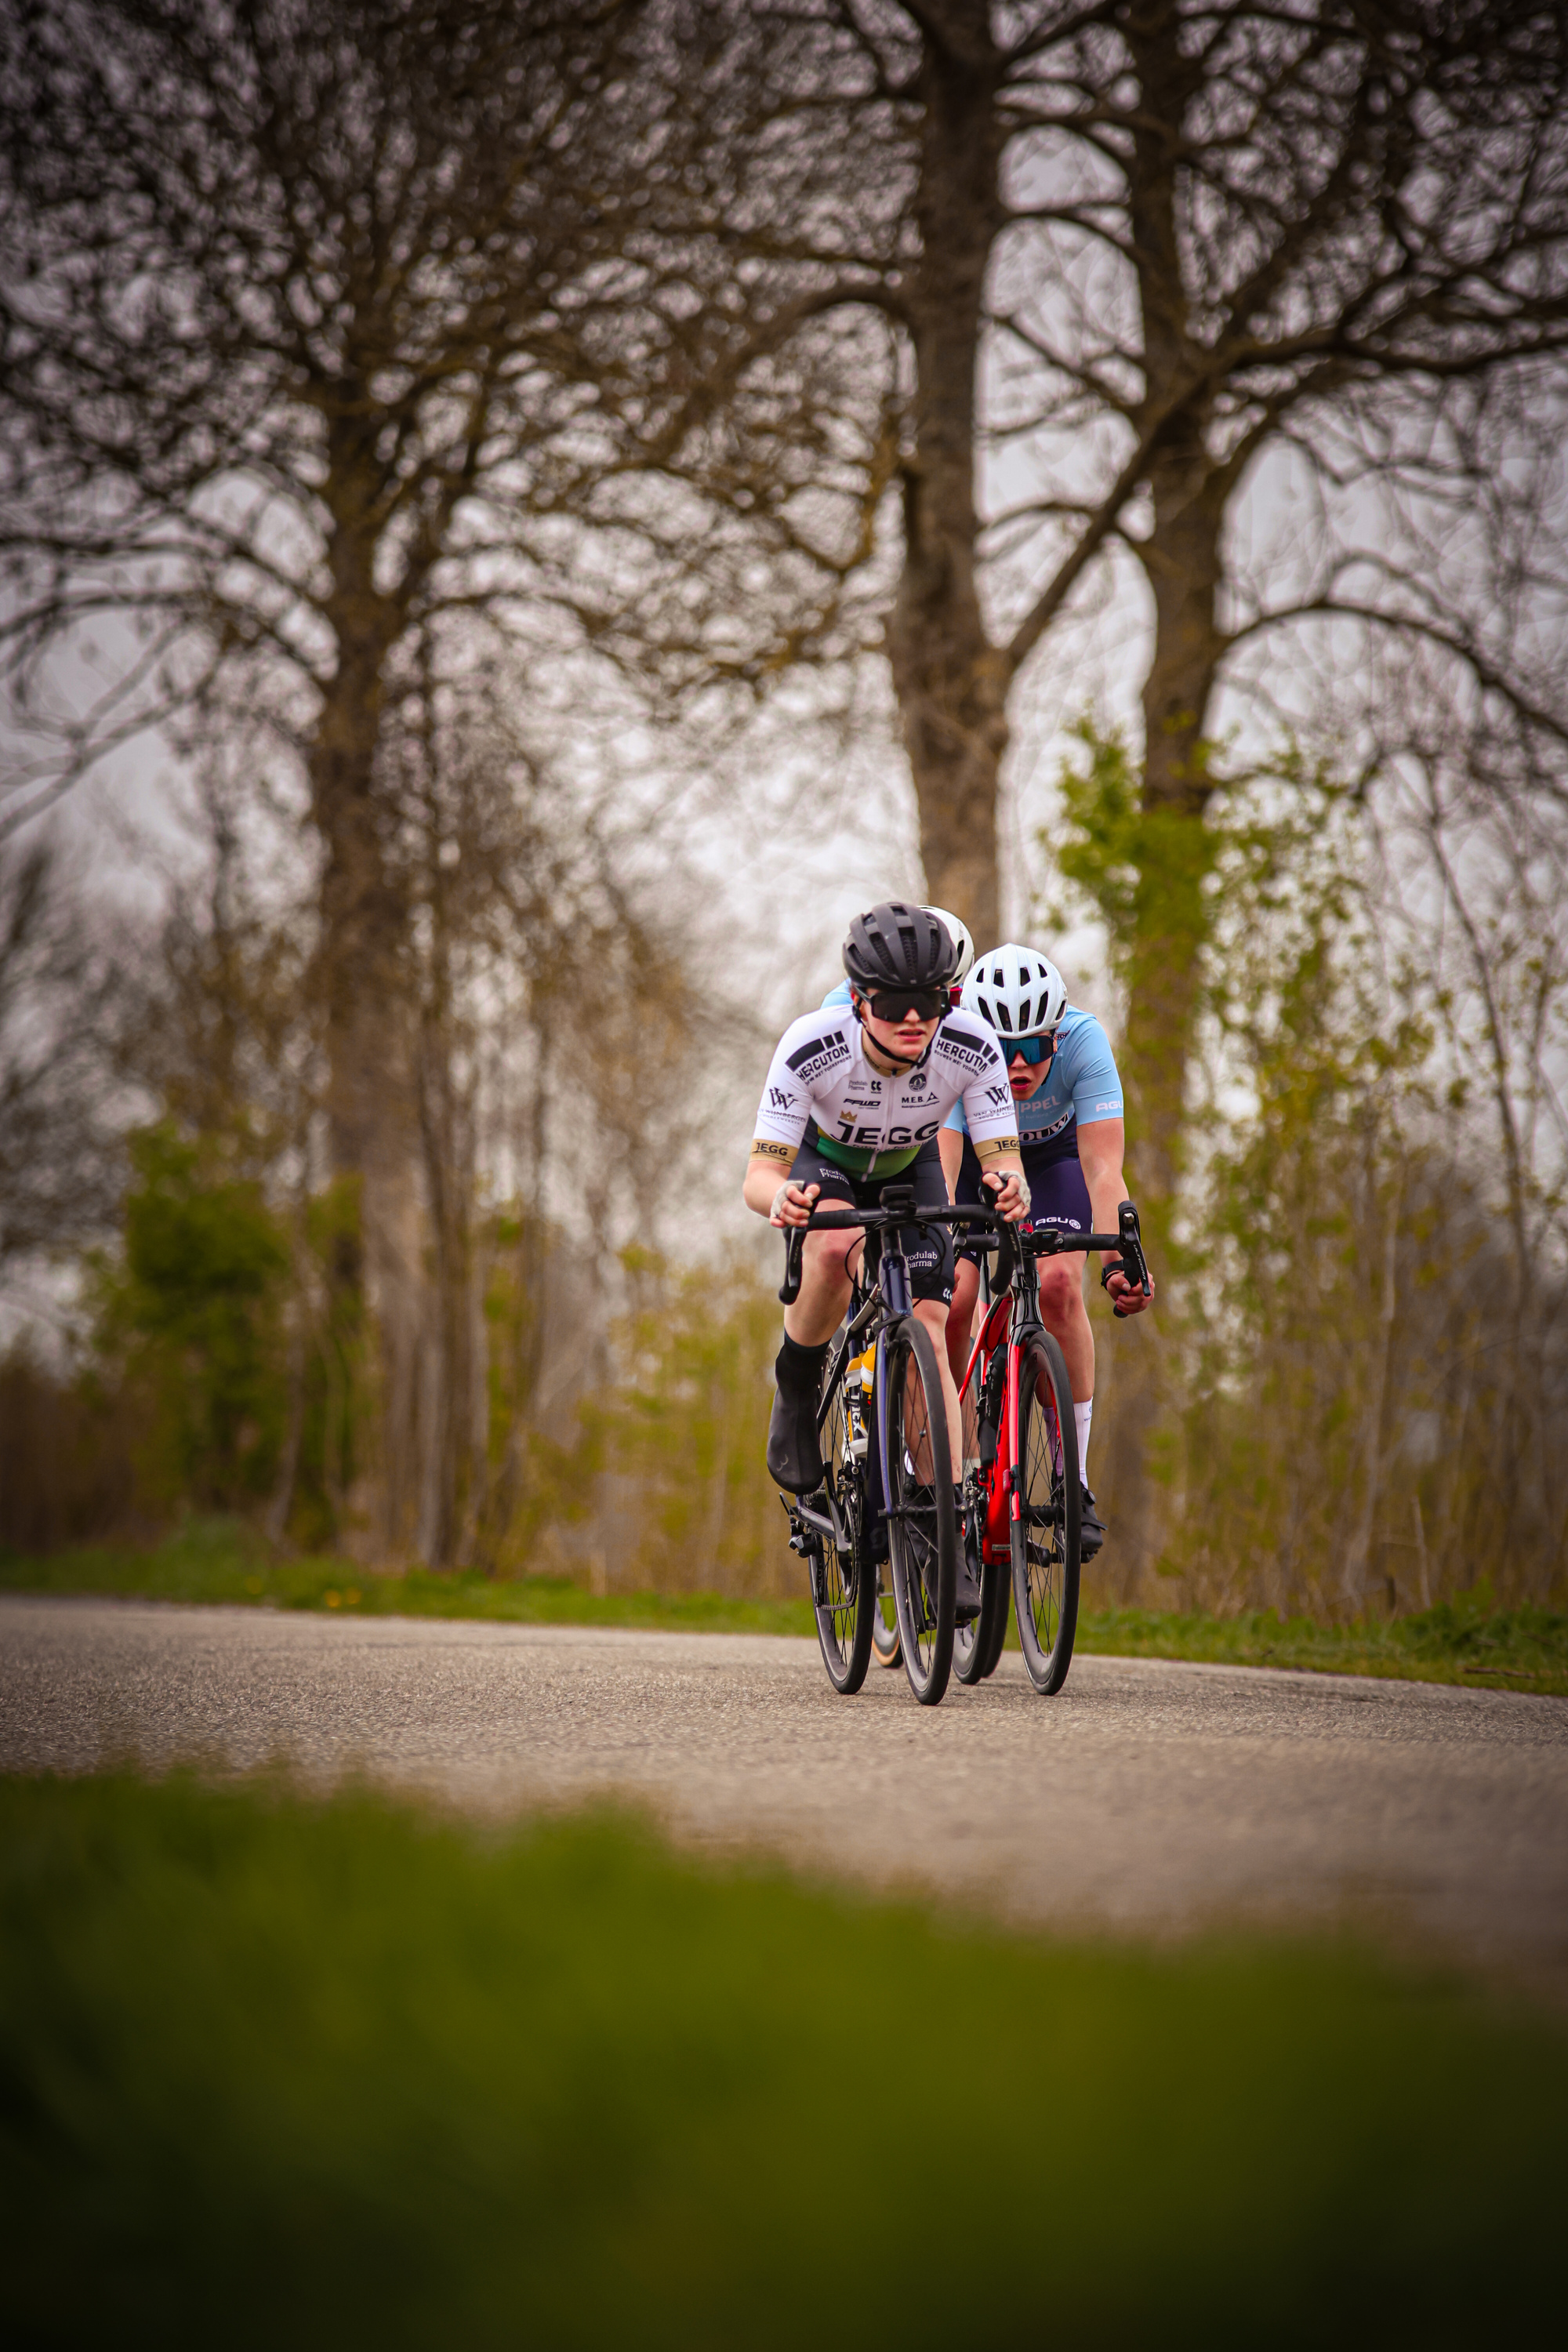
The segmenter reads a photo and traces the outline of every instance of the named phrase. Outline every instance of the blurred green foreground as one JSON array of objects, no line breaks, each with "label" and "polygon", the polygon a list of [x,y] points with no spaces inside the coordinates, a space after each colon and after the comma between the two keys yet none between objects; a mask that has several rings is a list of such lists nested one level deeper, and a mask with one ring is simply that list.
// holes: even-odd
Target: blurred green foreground
[{"label": "blurred green foreground", "polygon": [[637,1824],[599,1815],[489,1834],[354,1792],[314,1803],[277,1785],[0,1781],[0,2313],[11,2343],[598,2345],[1454,2342],[1523,2340],[1558,2278],[1568,2035],[1487,1995],[1338,1948],[1214,1942],[1167,1953],[1058,1944],[678,1857]]}]

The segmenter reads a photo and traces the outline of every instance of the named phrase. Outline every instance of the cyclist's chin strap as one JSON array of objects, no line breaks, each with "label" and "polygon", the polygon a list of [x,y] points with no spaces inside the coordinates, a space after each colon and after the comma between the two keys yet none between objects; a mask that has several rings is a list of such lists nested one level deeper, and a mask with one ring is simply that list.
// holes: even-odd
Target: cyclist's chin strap
[{"label": "cyclist's chin strap", "polygon": [[863,1049],[869,1059],[874,1055],[885,1062],[890,1075],[907,1075],[919,1067],[928,1057],[935,1040],[935,1033],[920,1055],[910,1059],[899,1056],[881,1045],[879,1041],[870,1039],[866,1030],[864,1005],[858,1003],[855,1008],[862,1034]]}]

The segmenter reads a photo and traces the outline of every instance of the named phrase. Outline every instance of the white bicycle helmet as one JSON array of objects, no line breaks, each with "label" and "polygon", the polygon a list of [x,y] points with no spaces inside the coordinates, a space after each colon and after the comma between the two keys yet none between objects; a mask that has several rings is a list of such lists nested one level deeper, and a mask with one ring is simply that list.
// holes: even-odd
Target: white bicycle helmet
[{"label": "white bicycle helmet", "polygon": [[958,917],[942,908],[931,906],[927,908],[946,929],[957,950],[957,962],[953,976],[955,985],[966,978],[975,959],[973,938],[967,927]]},{"label": "white bicycle helmet", "polygon": [[978,960],[963,985],[960,1003],[964,1009],[979,1014],[1002,1036],[1027,1037],[1055,1031],[1060,1021],[1068,1001],[1065,982],[1058,969],[1036,949],[1010,942],[986,953]]}]

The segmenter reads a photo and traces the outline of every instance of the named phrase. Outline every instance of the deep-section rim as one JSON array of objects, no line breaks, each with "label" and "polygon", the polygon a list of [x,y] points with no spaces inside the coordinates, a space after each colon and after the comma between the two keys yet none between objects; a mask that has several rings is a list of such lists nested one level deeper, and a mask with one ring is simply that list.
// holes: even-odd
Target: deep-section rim
[{"label": "deep-section rim", "polygon": [[[1079,1594],[1080,1500],[1076,1433],[1069,1380],[1059,1345],[1049,1333],[1037,1332],[1025,1343],[1018,1365],[1019,1423],[1017,1472],[1022,1510],[1045,1515],[1032,1524],[1026,1517],[1013,1523],[1011,1533],[1013,1593],[1026,1671],[1037,1692],[1054,1696],[1064,1685],[1072,1655]],[[1036,1576],[1030,1572],[1049,1566],[1058,1571],[1054,1578],[1056,1619],[1048,1646],[1043,1637],[1035,1601]],[[1042,1377],[1050,1391],[1058,1433],[1058,1448],[1051,1448],[1037,1385]],[[1054,1472],[1052,1455],[1060,1449],[1060,1485]]]},{"label": "deep-section rim", "polygon": [[[906,1675],[920,1704],[935,1706],[944,1696],[952,1667],[957,1559],[951,1458],[945,1408],[931,1337],[912,1315],[900,1318],[883,1337],[889,1366],[887,1451],[891,1506],[889,1520],[890,1572]],[[913,1360],[922,1392],[923,1430],[916,1442],[922,1462],[906,1472],[903,1412],[906,1360]],[[929,1482],[919,1477],[918,1466],[930,1468]]]},{"label": "deep-section rim", "polygon": [[[994,1668],[1005,1633],[1010,1588],[1010,1559],[1008,1563],[982,1563],[978,1569],[983,1601],[980,1614],[966,1624],[955,1624],[953,1649],[953,1673],[962,1684],[973,1688]],[[979,1497],[981,1524],[984,1528],[987,1490],[982,1486]]]},{"label": "deep-section rim", "polygon": [[[818,1542],[813,1596],[814,1614],[823,1662],[831,1685],[841,1696],[853,1696],[862,1685],[868,1667],[875,1603],[867,1604],[868,1589],[874,1594],[875,1573],[865,1555],[862,1468],[848,1453],[848,1427],[843,1374],[833,1381],[820,1433],[825,1475],[824,1490],[836,1523],[842,1525],[850,1540],[847,1556],[826,1540]],[[815,1587],[819,1575],[826,1598],[819,1601]]]},{"label": "deep-section rim", "polygon": [[895,1607],[891,1623],[888,1624],[882,1617],[882,1601],[893,1604],[889,1561],[888,1579],[885,1586],[879,1573],[876,1602],[873,1609],[872,1633],[873,1654],[879,1665],[886,1669],[896,1669],[902,1664],[901,1644]]}]

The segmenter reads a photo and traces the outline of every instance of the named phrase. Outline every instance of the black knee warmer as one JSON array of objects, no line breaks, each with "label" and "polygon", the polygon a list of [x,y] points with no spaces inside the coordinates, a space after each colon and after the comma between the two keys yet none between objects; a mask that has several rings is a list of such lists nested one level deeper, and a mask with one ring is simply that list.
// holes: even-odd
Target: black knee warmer
[{"label": "black knee warmer", "polygon": [[826,1342],[816,1346],[804,1346],[795,1342],[785,1331],[775,1364],[775,1380],[781,1389],[815,1397],[820,1386],[822,1372],[832,1343]]}]

